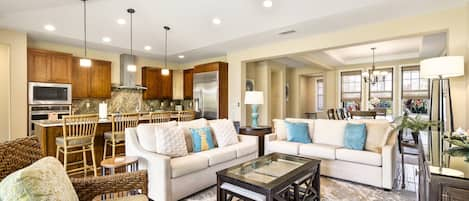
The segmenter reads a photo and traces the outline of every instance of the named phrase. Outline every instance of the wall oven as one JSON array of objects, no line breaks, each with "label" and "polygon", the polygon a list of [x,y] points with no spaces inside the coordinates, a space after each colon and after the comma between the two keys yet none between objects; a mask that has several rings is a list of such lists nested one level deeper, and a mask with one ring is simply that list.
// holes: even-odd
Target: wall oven
[{"label": "wall oven", "polygon": [[61,84],[51,83],[29,82],[29,88],[28,101],[30,105],[54,105],[58,104],[65,105],[72,105],[72,88],[71,84]]}]

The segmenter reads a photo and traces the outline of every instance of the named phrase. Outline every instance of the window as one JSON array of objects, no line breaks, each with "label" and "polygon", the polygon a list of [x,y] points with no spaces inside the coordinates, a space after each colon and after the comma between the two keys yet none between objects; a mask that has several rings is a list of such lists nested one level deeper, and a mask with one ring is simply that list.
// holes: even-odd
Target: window
[{"label": "window", "polygon": [[428,114],[429,110],[429,84],[431,82],[427,79],[420,78],[420,71],[419,66],[411,66],[407,67],[402,67],[402,98],[403,110],[408,112],[411,114]]},{"label": "window", "polygon": [[317,111],[323,111],[324,107],[324,84],[323,79],[317,79],[316,82],[316,86],[317,98],[316,103],[317,101]]},{"label": "window", "polygon": [[393,91],[393,68],[388,68],[386,69],[380,69],[377,71],[383,71],[387,72],[387,74],[384,78],[380,77],[377,82],[373,85],[374,84],[369,83],[369,98],[370,100],[375,98],[379,99],[379,103],[375,103],[371,106],[377,109],[386,109],[386,114],[391,115],[392,115],[392,111]]},{"label": "window", "polygon": [[361,71],[351,71],[349,72],[342,72],[341,75],[341,100],[343,104],[343,107],[347,109],[349,111],[360,110],[361,94],[362,85],[361,84],[362,77],[361,76]]}]

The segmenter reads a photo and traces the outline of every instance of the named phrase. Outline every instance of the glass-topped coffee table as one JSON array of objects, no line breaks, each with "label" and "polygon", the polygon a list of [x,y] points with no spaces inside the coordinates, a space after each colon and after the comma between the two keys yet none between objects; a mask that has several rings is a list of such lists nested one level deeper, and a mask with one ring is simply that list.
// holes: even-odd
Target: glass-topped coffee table
[{"label": "glass-topped coffee table", "polygon": [[277,200],[281,201],[292,200],[319,200],[320,192],[320,160],[311,159],[295,156],[277,153],[273,153],[218,172],[217,173],[217,201],[231,200],[232,197],[237,197],[246,200],[263,200],[268,201]]}]

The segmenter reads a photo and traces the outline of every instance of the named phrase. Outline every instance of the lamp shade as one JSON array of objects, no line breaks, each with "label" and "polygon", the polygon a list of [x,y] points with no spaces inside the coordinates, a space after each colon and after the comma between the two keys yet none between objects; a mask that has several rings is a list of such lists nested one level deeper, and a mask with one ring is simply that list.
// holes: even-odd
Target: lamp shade
[{"label": "lamp shade", "polygon": [[255,104],[257,105],[262,104],[264,103],[264,99],[263,92],[261,91],[247,91],[245,95],[245,104]]},{"label": "lamp shade", "polygon": [[440,77],[445,78],[463,76],[464,74],[464,56],[446,56],[444,57],[439,57],[427,59],[420,62],[420,76],[424,78],[436,78]]}]

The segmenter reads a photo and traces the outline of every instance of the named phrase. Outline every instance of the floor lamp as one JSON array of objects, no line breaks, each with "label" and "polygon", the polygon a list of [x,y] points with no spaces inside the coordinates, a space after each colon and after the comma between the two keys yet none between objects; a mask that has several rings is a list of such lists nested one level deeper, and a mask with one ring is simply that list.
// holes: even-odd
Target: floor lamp
[{"label": "floor lamp", "polygon": [[464,76],[464,56],[445,56],[443,57],[439,57],[427,59],[420,62],[420,76],[423,78],[429,78],[431,81],[431,91],[430,98],[431,96],[430,109],[430,120],[442,122],[442,126],[438,128],[438,144],[440,152],[437,162],[441,168],[443,164],[443,147],[442,138],[445,132],[454,132],[454,122],[452,102],[451,95],[450,82],[449,78],[454,77]]}]

